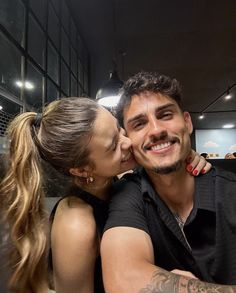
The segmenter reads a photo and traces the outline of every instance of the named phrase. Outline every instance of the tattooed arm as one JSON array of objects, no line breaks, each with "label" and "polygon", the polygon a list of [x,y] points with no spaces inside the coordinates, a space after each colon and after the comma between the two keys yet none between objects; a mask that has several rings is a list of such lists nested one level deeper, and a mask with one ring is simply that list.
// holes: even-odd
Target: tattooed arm
[{"label": "tattooed arm", "polygon": [[192,279],[188,277],[181,276],[158,268],[154,273],[152,278],[149,284],[144,288],[138,291],[140,293],[160,293],[164,292],[183,293],[195,293],[199,292],[204,293],[236,293],[236,286],[221,285],[217,284],[206,283],[196,279]]},{"label": "tattooed arm", "polygon": [[125,227],[118,227],[109,229],[105,232],[102,240],[101,247],[103,274],[105,289],[107,293],[118,293],[122,292],[137,293],[195,293],[199,292],[204,293],[236,293],[236,286],[226,286],[206,283],[195,279],[169,272],[154,265],[154,256],[153,249],[150,237],[146,232],[135,228]]}]

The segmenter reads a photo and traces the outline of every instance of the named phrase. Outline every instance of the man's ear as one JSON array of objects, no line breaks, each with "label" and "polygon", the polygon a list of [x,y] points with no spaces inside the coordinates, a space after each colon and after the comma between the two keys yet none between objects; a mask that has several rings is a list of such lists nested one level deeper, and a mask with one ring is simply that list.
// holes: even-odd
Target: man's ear
[{"label": "man's ear", "polygon": [[70,174],[75,176],[80,177],[86,178],[89,177],[89,176],[91,169],[89,166],[84,166],[86,167],[80,167],[70,168],[69,171]]},{"label": "man's ear", "polygon": [[188,129],[189,134],[191,134],[193,130],[193,126],[190,114],[189,112],[185,112],[183,113],[185,122]]}]

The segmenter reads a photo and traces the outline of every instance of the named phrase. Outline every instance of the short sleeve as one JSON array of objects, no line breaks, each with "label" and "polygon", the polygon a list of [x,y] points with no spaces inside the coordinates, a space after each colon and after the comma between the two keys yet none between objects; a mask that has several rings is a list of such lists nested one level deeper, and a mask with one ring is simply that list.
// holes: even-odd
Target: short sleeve
[{"label": "short sleeve", "polygon": [[132,180],[135,175],[131,175],[123,178],[119,181],[115,183],[114,187],[112,190],[112,196],[109,207],[109,211],[108,218],[104,231],[105,231],[111,228],[123,226],[124,227],[131,227],[143,230],[144,231],[149,234],[148,226],[147,225],[145,216],[144,203],[140,185],[139,183]]}]

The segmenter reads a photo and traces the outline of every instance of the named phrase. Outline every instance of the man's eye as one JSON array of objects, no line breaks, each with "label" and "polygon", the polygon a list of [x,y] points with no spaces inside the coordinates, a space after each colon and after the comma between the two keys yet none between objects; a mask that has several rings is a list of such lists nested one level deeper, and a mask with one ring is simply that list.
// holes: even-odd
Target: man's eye
[{"label": "man's eye", "polygon": [[161,114],[160,117],[162,119],[166,119],[167,120],[172,118],[173,117],[173,113],[171,112],[165,112]]},{"label": "man's eye", "polygon": [[133,127],[136,131],[137,130],[141,128],[145,125],[145,121],[139,121],[135,123],[134,122]]}]

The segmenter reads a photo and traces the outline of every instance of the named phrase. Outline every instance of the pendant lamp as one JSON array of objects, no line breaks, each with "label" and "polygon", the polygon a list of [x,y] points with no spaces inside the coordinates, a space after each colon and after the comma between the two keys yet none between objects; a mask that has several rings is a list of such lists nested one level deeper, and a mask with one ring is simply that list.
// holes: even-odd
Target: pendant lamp
[{"label": "pendant lamp", "polygon": [[110,72],[110,76],[108,81],[99,89],[96,95],[96,100],[98,100],[98,103],[105,107],[109,108],[110,109],[115,108],[118,103],[120,98],[119,91],[123,84],[123,81],[119,78],[117,70],[114,68],[112,72]]}]

